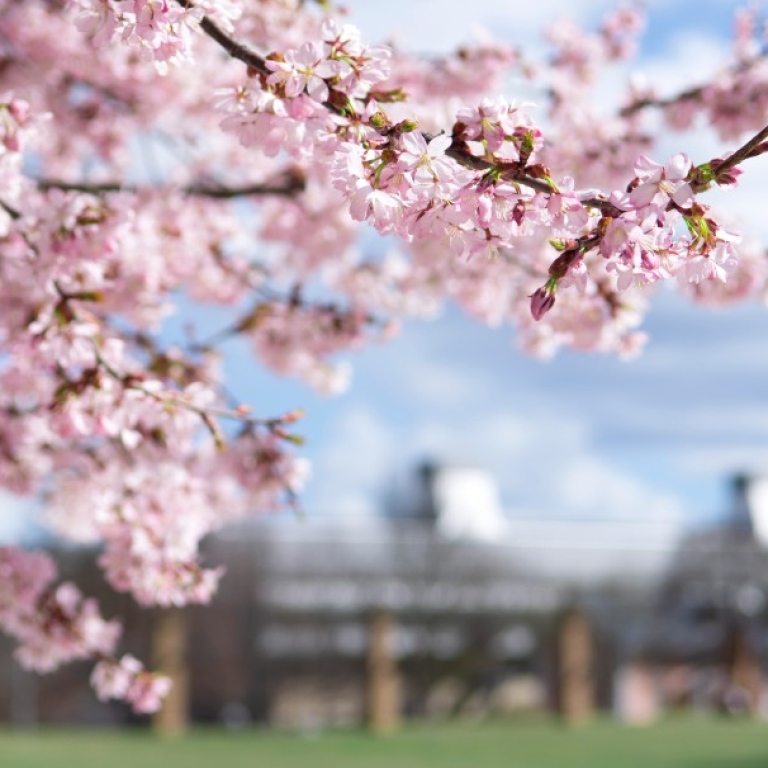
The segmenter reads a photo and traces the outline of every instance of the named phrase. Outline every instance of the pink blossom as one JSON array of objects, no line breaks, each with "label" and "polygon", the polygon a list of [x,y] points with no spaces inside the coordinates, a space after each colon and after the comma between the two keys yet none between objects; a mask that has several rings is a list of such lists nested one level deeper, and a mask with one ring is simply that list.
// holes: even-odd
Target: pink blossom
[{"label": "pink blossom", "polygon": [[130,703],[137,714],[148,714],[158,710],[172,685],[171,680],[165,676],[147,672],[139,661],[131,655],[124,655],[120,660],[103,660],[95,666],[91,676],[91,682],[99,698],[103,701],[109,699],[122,699]]},{"label": "pink blossom", "polygon": [[641,208],[651,205],[665,206],[669,200],[682,207],[688,207],[693,199],[693,191],[687,179],[692,167],[690,160],[683,154],[679,154],[670,159],[666,165],[662,166],[644,156],[639,157],[635,170],[639,183],[630,193],[629,198],[633,206]]},{"label": "pink blossom", "polygon": [[172,686],[170,678],[161,675],[151,674],[138,675],[124,697],[132,706],[135,712],[142,714],[147,714],[155,712],[161,707],[163,699],[167,696]]},{"label": "pink blossom", "polygon": [[287,98],[294,98],[306,90],[310,97],[322,103],[328,99],[328,88],[325,80],[341,74],[344,67],[343,62],[335,62],[325,59],[319,44],[308,42],[296,51],[287,51],[283,60],[267,60],[267,65],[273,72],[266,81],[272,85],[281,85]]},{"label": "pink blossom", "polygon": [[91,682],[99,700],[116,699],[124,699],[128,692],[137,674],[143,670],[143,665],[131,655],[125,655],[118,661],[101,661],[95,665],[91,675]]}]

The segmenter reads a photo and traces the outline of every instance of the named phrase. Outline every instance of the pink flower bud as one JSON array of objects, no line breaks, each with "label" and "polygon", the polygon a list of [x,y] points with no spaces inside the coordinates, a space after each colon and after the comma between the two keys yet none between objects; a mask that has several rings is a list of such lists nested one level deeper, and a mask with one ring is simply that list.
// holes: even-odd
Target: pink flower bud
[{"label": "pink flower bud", "polygon": [[535,321],[539,320],[555,305],[555,297],[553,292],[545,286],[538,289],[530,296],[531,302],[531,313]]}]

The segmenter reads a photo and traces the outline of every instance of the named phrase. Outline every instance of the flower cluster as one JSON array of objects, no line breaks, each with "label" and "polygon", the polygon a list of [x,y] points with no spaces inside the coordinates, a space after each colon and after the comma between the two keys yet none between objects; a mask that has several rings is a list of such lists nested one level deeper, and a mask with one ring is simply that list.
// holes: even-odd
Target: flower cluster
[{"label": "flower cluster", "polygon": [[117,699],[127,701],[136,712],[141,714],[155,712],[160,708],[162,701],[169,691],[172,684],[171,680],[166,676],[146,671],[140,661],[130,655],[125,655],[118,660],[103,660],[96,664],[91,675],[91,682],[100,700]]},{"label": "flower cluster", "polygon": [[84,598],[78,588],[69,581],[54,587],[52,583],[56,575],[55,566],[47,555],[40,553],[27,553],[17,549],[5,547],[0,550],[0,626],[20,641],[16,654],[20,663],[27,668],[40,672],[51,671],[72,660],[109,655],[113,650],[120,634],[120,624],[102,619],[95,600]]},{"label": "flower cluster", "polygon": [[157,65],[160,72],[166,72],[168,64],[176,65],[192,60],[192,33],[203,16],[203,8],[187,3],[177,3],[170,0],[133,0],[123,3],[112,0],[75,0],[80,7],[80,22],[86,34],[92,35],[96,45],[106,45],[119,41],[137,45]]}]

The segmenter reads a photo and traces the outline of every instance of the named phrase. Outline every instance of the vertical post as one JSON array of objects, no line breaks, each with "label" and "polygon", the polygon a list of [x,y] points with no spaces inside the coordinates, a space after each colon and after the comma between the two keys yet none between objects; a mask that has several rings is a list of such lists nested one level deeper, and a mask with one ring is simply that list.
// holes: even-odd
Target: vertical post
[{"label": "vertical post", "polygon": [[160,710],[152,716],[152,727],[155,732],[164,736],[175,736],[183,734],[188,728],[189,724],[188,700],[189,696],[189,676],[186,658],[187,634],[187,615],[178,608],[157,609],[152,616],[152,660],[153,668],[171,677],[173,685]]},{"label": "vertical post", "polygon": [[377,611],[372,617],[369,630],[367,703],[368,715],[368,727],[375,734],[384,735],[396,731],[400,723],[400,680],[394,651],[395,647],[395,624],[391,613],[384,611]]},{"label": "vertical post", "polygon": [[762,685],[762,675],[759,661],[743,629],[735,627],[730,634],[728,653],[728,661],[731,685],[731,693],[738,697],[742,697],[742,701],[733,701],[731,704],[743,707],[744,711],[753,716],[758,714],[760,697]]},{"label": "vertical post", "polygon": [[559,624],[557,642],[558,668],[558,709],[561,716],[567,724],[576,724],[584,722],[591,718],[594,712],[595,688],[594,671],[593,636],[588,620],[584,614],[574,609],[568,611],[563,615]]}]

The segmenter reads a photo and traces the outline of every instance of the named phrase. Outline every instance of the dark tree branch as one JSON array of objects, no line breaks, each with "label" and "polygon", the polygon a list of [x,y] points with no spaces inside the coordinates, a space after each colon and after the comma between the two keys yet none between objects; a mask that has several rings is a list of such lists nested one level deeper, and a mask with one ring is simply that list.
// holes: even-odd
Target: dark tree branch
[{"label": "dark tree branch", "polygon": [[713,161],[712,164],[714,173],[718,176],[737,166],[745,160],[758,155],[767,150],[761,146],[768,138],[768,126],[766,126],[748,141],[723,161]]},{"label": "dark tree branch", "polygon": [[[217,186],[206,184],[194,184],[180,188],[182,193],[190,196],[224,200],[253,196],[292,196],[302,191],[306,187],[301,173],[294,171],[289,171],[281,177],[270,182],[240,186]],[[66,191],[75,191],[97,195],[121,192],[136,193],[146,189],[158,189],[154,186],[141,186],[116,182],[91,183],[42,178],[36,180],[38,188],[42,190],[58,189]]]},{"label": "dark tree branch", "polygon": [[15,208],[11,206],[4,201],[0,199],[0,208],[6,212],[13,220],[17,220],[21,218],[21,213]]},{"label": "dark tree branch", "polygon": [[[251,69],[266,77],[272,72],[266,67],[265,59],[249,48],[237,42],[228,35],[213,21],[205,15],[201,21],[201,27],[204,32],[227,52],[230,56],[243,62]],[[178,4],[187,9],[195,8],[194,4],[188,0],[177,0]]]}]

